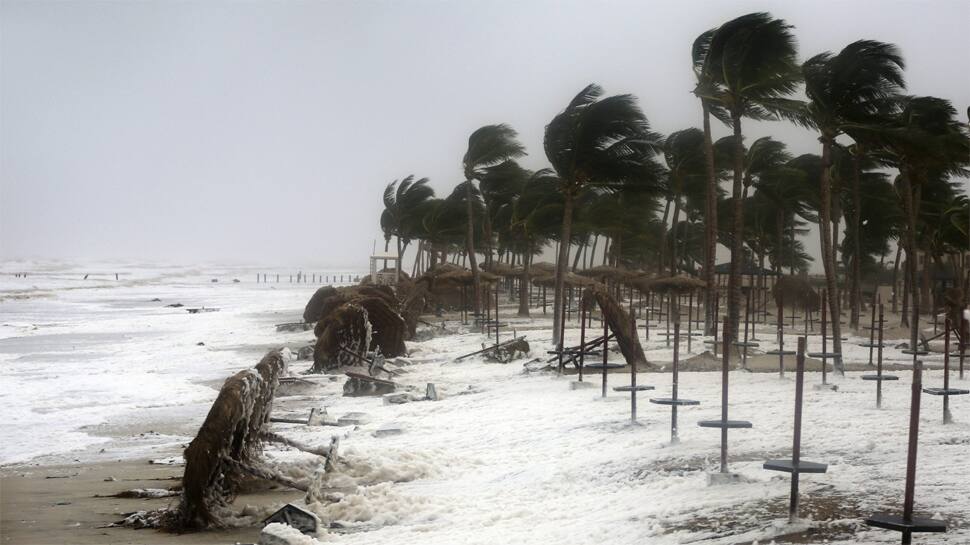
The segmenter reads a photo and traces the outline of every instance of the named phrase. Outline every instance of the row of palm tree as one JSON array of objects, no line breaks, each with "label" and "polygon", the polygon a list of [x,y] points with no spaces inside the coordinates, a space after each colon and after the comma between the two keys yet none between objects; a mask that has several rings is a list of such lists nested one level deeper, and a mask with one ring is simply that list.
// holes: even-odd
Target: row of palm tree
[{"label": "row of palm tree", "polygon": [[[941,267],[947,255],[963,272],[967,246],[967,201],[952,180],[967,175],[970,153],[968,131],[947,99],[905,95],[904,62],[897,46],[871,40],[855,41],[837,53],[823,52],[800,64],[792,25],[765,13],[751,13],[702,33],[690,47],[703,121],[702,129],[688,128],[663,136],[653,130],[633,94],[608,96],[595,83],[582,89],[545,128],[544,152],[551,167],[530,172],[515,161],[526,153],[514,129],[504,124],[488,125],[472,132],[462,164],[464,179],[447,198],[436,198],[425,180],[411,176],[387,186],[381,224],[387,240],[396,236],[400,253],[415,239],[421,240],[417,259],[433,264],[445,253],[464,256],[474,274],[475,310],[481,307],[477,253],[483,254],[486,268],[498,261],[521,265],[527,282],[531,260],[550,244],[557,246],[553,317],[560,320],[565,272],[571,267],[592,265],[600,239],[604,262],[672,274],[683,272],[703,275],[706,285],[707,330],[714,329],[715,257],[718,243],[731,249],[727,312],[735,337],[740,317],[742,263],[755,260],[792,273],[806,270],[810,259],[800,238],[808,223],[817,223],[829,312],[840,316],[840,262],[849,302],[851,326],[858,327],[862,297],[863,271],[883,262],[893,239],[905,254],[907,290],[903,303],[915,335],[918,323],[917,256],[921,250]],[[791,156],[784,143],[767,136],[745,145],[743,120],[791,122],[819,133],[820,155]],[[731,128],[729,137],[713,138],[711,117]],[[834,352],[840,352],[840,320],[833,320]],[[840,242],[840,227],[844,220],[846,237]]]}]

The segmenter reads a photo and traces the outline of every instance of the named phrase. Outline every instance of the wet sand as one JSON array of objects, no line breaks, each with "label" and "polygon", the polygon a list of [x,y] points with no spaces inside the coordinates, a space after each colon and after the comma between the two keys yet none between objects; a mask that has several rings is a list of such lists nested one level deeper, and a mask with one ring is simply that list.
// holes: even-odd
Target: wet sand
[{"label": "wet sand", "polygon": [[[0,476],[0,543],[21,545],[74,544],[210,544],[254,543],[258,541],[259,526],[176,535],[149,529],[105,528],[108,524],[122,520],[126,514],[134,511],[163,508],[178,501],[178,497],[155,499],[135,499],[104,497],[134,488],[167,488],[179,485],[184,466],[154,465],[145,460],[108,463],[14,468],[5,468]],[[301,498],[303,492],[281,489],[242,494],[236,500],[234,506],[279,504]]]}]

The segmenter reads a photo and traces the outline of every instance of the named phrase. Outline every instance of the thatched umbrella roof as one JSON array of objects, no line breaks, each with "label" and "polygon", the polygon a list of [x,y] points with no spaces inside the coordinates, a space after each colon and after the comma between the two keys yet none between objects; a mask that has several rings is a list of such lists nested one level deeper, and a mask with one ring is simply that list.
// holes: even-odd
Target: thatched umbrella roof
[{"label": "thatched umbrella roof", "polygon": [[490,266],[484,269],[486,272],[501,276],[518,276],[522,274],[522,268],[510,266],[509,264],[503,263],[495,262]]},{"label": "thatched umbrella roof", "polygon": [[784,305],[790,307],[805,308],[806,306],[812,308],[818,308],[821,298],[818,292],[814,290],[811,283],[807,278],[799,276],[782,276],[777,281],[773,287],[772,292],[776,302],[781,298]]},{"label": "thatched umbrella roof", "polygon": [[541,273],[554,274],[556,269],[555,265],[551,263],[545,262],[531,263],[530,270],[534,273],[532,274],[541,275]]},{"label": "thatched umbrella roof", "polygon": [[650,279],[645,277],[635,281],[631,284],[641,292],[650,292],[663,293],[667,292],[686,293],[691,291],[704,289],[706,286],[705,282],[699,279],[683,275]]},{"label": "thatched umbrella roof", "polygon": [[[571,272],[567,272],[564,278],[564,285],[567,286],[581,288],[600,284],[592,279]],[[553,287],[555,284],[555,275],[543,275],[533,278],[533,283],[538,286]]]},{"label": "thatched umbrella roof", "polygon": [[[474,276],[471,270],[464,269],[460,269],[443,273],[437,276],[437,281],[447,282],[451,282],[462,285],[471,285],[474,281]],[[502,277],[488,272],[483,271],[479,273],[480,281],[487,283],[494,283],[499,281]]]}]

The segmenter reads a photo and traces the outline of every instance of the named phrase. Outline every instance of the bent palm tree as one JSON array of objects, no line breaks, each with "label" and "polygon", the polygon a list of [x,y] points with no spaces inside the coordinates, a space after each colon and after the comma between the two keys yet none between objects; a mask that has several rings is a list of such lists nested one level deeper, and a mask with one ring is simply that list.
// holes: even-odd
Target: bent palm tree
[{"label": "bent palm tree", "polygon": [[[887,105],[904,86],[902,71],[904,64],[898,49],[894,45],[868,40],[861,40],[848,45],[837,55],[825,52],[808,59],[802,67],[808,101],[803,107],[791,110],[797,122],[819,130],[822,146],[822,166],[819,183],[820,191],[820,236],[823,266],[826,278],[828,305],[832,318],[833,347],[835,353],[841,353],[841,333],[838,282],[832,228],[832,183],[833,149],[837,137],[850,129],[861,129],[879,122],[875,117],[886,110]],[[836,370],[845,374],[841,356],[837,356],[835,362]]]},{"label": "bent palm tree", "polygon": [[562,228],[556,270],[554,308],[554,342],[560,344],[559,327],[563,295],[564,273],[567,266],[574,202],[586,188],[595,186],[622,187],[637,185],[649,186],[657,180],[660,166],[652,159],[660,150],[661,137],[650,130],[648,121],[632,95],[619,95],[602,98],[603,90],[594,83],[582,90],[546,127],[544,141],[545,153],[560,179],[559,191],[563,197]]},{"label": "bent palm tree", "polygon": [[[766,13],[752,13],[727,22],[713,32],[706,48],[704,73],[714,83],[708,89],[699,91],[701,99],[716,104],[711,113],[732,127],[736,149],[734,155],[734,177],[732,190],[733,216],[731,243],[731,265],[728,286],[728,308],[731,325],[731,340],[737,339],[741,293],[741,269],[743,254],[744,211],[742,194],[744,159],[741,122],[744,117],[759,120],[776,119],[779,114],[784,114],[787,103],[784,97],[792,93],[800,80],[796,59],[796,43],[789,24]],[[709,96],[701,91],[711,92]]]},{"label": "bent palm tree", "polygon": [[484,170],[525,154],[524,147],[516,140],[517,132],[509,126],[504,124],[482,126],[469,136],[468,148],[462,161],[465,180],[467,223],[467,234],[466,249],[473,276],[474,298],[474,311],[477,315],[481,310],[481,291],[480,274],[475,251],[474,238],[473,181],[481,178]]},{"label": "bent palm tree", "polygon": [[386,186],[383,197],[383,201],[385,208],[381,215],[380,222],[385,238],[385,251],[387,251],[391,236],[395,236],[397,240],[397,275],[400,280],[403,253],[415,233],[416,215],[422,208],[423,204],[434,197],[434,190],[428,185],[429,181],[426,177],[415,181],[412,174],[400,181],[396,180]]}]

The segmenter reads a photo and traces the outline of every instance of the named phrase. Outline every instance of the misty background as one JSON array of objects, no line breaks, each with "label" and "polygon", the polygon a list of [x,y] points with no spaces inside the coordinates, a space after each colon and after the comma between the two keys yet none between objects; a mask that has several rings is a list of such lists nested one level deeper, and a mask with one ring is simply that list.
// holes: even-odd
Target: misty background
[{"label": "misty background", "polygon": [[[470,133],[481,125],[504,122],[518,130],[529,154],[521,163],[532,170],[548,166],[541,146],[544,127],[584,85],[596,81],[610,94],[635,93],[655,130],[665,133],[701,125],[700,104],[691,93],[690,44],[699,33],[746,12],[765,10],[795,25],[802,59],[865,37],[898,44],[905,55],[908,92],[950,98],[963,118],[970,103],[970,63],[967,46],[970,2],[830,1],[795,2],[485,1],[250,2],[194,1],[3,1],[0,5],[0,258],[135,259],[186,263],[227,262],[364,267],[374,244],[384,245],[379,223],[384,185],[409,174],[430,178],[438,194],[444,197],[461,178],[461,160]],[[770,134],[787,143],[792,154],[821,153],[817,135],[789,124],[744,122],[746,141]],[[813,234],[807,248],[818,256],[817,236]],[[715,137],[728,135],[727,127],[714,125]]]}]

